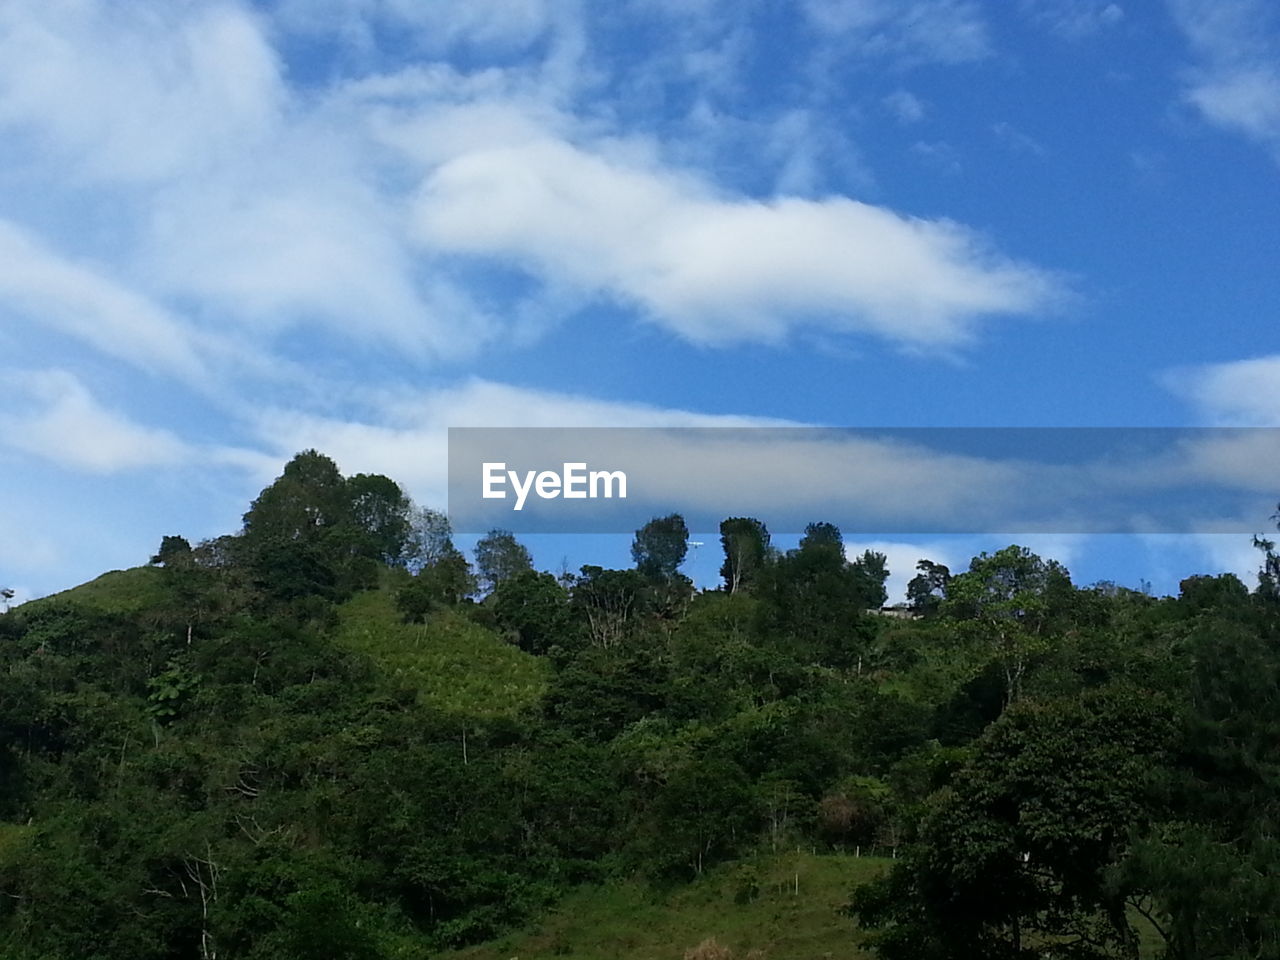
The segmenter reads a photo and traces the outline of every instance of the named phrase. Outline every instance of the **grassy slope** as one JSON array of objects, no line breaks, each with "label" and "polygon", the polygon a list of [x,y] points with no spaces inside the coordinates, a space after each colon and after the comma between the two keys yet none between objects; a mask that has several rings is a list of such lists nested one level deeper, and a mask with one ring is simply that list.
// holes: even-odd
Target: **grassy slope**
[{"label": "grassy slope", "polygon": [[[543,661],[526,654],[453,610],[435,614],[427,625],[404,625],[394,608],[392,591],[385,588],[358,594],[339,607],[339,626],[334,641],[354,652],[370,657],[390,677],[418,690],[421,699],[436,709],[477,718],[511,715],[536,702],[545,687],[546,669]],[[133,614],[164,603],[160,568],[145,566],[106,573],[96,579],[23,606],[29,609],[67,602],[114,613]]]},{"label": "grassy slope", "polygon": [[538,701],[546,684],[545,662],[523,652],[453,610],[432,614],[429,624],[404,624],[396,613],[391,592],[386,588],[357,595],[339,607],[339,626],[334,640],[348,649],[370,657],[389,677],[419,691],[420,700],[441,711],[480,718],[514,714]]},{"label": "grassy slope", "polygon": [[164,592],[160,581],[161,571],[158,567],[143,566],[122,570],[111,571],[83,584],[24,604],[22,609],[35,610],[43,606],[68,602],[96,608],[108,613],[133,614],[158,605],[164,600]]},{"label": "grassy slope", "polygon": [[[765,856],[719,867],[690,885],[663,894],[633,883],[584,888],[570,895],[537,926],[478,946],[443,955],[440,960],[546,960],[568,957],[584,960],[681,960],[685,952],[711,936],[742,960],[750,950],[761,950],[768,960],[863,960],[870,955],[858,947],[859,935],[852,920],[838,912],[854,887],[883,871],[889,862],[878,858],[790,853]],[[739,902],[738,892],[747,886],[747,877],[753,874],[758,894],[750,902]]]}]

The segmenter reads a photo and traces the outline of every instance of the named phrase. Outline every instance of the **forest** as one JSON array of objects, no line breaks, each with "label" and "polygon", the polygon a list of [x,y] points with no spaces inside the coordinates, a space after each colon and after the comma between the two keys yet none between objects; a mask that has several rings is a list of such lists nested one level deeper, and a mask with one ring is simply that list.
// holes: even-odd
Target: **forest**
[{"label": "forest", "polygon": [[[725,875],[744,911],[770,893],[751,865],[762,855],[801,850],[816,861],[866,865],[827,913],[845,944],[824,956],[894,960],[1031,960],[1035,958],[1280,959],[1280,560],[1274,542],[1259,536],[1256,584],[1229,575],[1188,577],[1171,598],[1106,583],[1076,585],[1063,565],[1016,545],[975,557],[965,571],[920,559],[903,616],[885,616],[885,556],[848,556],[838,528],[814,521],[794,550],[777,550],[761,520],[736,516],[721,523],[722,585],[700,591],[680,572],[690,535],[679,514],[655,518],[635,533],[632,568],[540,572],[512,534],[493,530],[467,559],[442,514],[414,505],[392,478],[343,474],[329,457],[300,452],[246,510],[241,531],[196,544],[166,535],[149,562],[0,614],[0,955],[8,960],[413,960],[454,955],[538,926],[567,898],[622,883],[667,895]],[[722,945],[711,928],[705,940],[664,944],[670,958],[777,957],[767,944]],[[599,956],[558,943],[546,955]]]}]

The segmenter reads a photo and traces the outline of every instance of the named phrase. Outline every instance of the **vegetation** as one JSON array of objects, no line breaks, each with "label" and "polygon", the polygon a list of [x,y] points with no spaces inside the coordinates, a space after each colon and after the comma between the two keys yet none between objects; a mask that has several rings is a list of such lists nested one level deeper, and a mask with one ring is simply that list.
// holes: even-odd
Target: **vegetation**
[{"label": "vegetation", "polygon": [[916,620],[879,617],[887,572],[882,554],[848,558],[837,528],[814,522],[795,551],[779,552],[760,521],[736,516],[722,524],[724,588],[698,592],[679,571],[689,536],[679,515],[657,518],[637,532],[631,571],[585,567],[573,578],[534,571],[526,550],[505,530],[484,538],[475,573],[439,514],[418,508],[385,476],[344,477],[326,456],[305,451],[251,504],[241,533],[194,545],[167,535],[148,564],[0,614],[0,956],[17,960],[113,960],[457,957],[794,958],[1279,958],[1280,951],[1280,618],[1274,543],[1258,537],[1263,572],[1254,591],[1233,576],[1188,578],[1174,599],[1104,585],[1080,588],[1061,565],[1013,545],[955,572],[922,558],[910,592]]}]

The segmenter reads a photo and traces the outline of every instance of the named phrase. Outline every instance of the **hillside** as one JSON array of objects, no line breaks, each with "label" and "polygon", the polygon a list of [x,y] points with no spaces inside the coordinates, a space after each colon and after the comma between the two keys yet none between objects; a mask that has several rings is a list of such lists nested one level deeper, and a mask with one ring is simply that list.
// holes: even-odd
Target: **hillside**
[{"label": "hillside", "polygon": [[679,515],[658,518],[637,532],[630,570],[583,566],[575,577],[541,573],[512,534],[493,530],[464,557],[442,516],[415,508],[388,477],[343,477],[330,459],[307,451],[250,506],[242,532],[195,545],[167,535],[150,566],[120,571],[0,615],[0,957],[11,960],[499,960],[563,957],[671,960],[915,960],[1189,960],[1275,956],[1280,946],[1280,858],[1273,839],[1280,824],[1280,598],[1272,549],[1255,591],[1231,575],[1187,578],[1176,598],[1074,583],[1064,566],[1018,545],[975,557],[963,572],[925,561],[912,585],[915,620],[869,616],[883,598],[887,559],[869,550],[851,559],[836,526],[814,522],[794,550],[776,551],[762,522],[734,517],[723,525],[726,588],[698,591],[680,572],[689,533]]},{"label": "hillside", "polygon": [[107,572],[94,579],[64,591],[29,601],[24,605],[27,613],[65,603],[81,605],[112,614],[136,614],[159,606],[166,598],[160,569],[152,565]]},{"label": "hillside", "polygon": [[552,960],[563,957],[597,960],[679,960],[687,950],[711,938],[743,959],[754,951],[770,960],[863,960],[871,955],[858,947],[856,924],[841,912],[855,886],[882,874],[892,861],[838,854],[816,856],[807,852],[757,856],[716,868],[687,886],[664,890],[635,883],[619,883],[573,891],[552,911],[532,927],[474,947],[442,954],[439,960]]},{"label": "hillside", "polygon": [[480,719],[497,716],[514,717],[538,704],[546,686],[547,663],[518,649],[457,611],[445,610],[428,623],[408,624],[395,612],[392,588],[387,586],[356,595],[337,608],[339,624],[333,635],[336,645],[371,659],[387,682],[414,690],[422,703],[440,711]]}]

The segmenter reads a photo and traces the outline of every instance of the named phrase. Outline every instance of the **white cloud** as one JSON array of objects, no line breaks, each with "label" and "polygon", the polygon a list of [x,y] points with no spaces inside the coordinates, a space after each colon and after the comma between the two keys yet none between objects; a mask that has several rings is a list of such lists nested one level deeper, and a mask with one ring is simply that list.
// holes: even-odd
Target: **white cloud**
[{"label": "white cloud", "polygon": [[56,328],[86,342],[105,353],[150,371],[202,381],[206,367],[195,337],[177,318],[146,298],[112,281],[95,267],[65,259],[15,224],[0,219],[0,313],[12,312],[24,317],[27,321]]},{"label": "white cloud", "polygon": [[1045,156],[1048,152],[1042,143],[1005,121],[999,121],[991,125],[992,132],[1000,142],[1013,152],[1038,156]]},{"label": "white cloud", "polygon": [[100,403],[77,376],[66,370],[5,371],[0,396],[6,410],[6,422],[0,445],[80,472],[106,474],[160,467],[221,465],[258,476],[267,475],[276,462],[262,453],[242,448],[217,445],[192,445],[170,431],[139,424],[122,412]]},{"label": "white cloud", "polygon": [[[403,160],[377,141],[346,95],[305,94],[288,86],[260,20],[235,4],[135,4],[121,11],[78,0],[39,3],[17,0],[0,11],[0,132],[10,137],[9,147],[44,169],[51,190],[76,182],[100,201],[98,208],[124,213],[112,226],[116,275],[143,278],[145,288],[126,295],[134,300],[179,301],[206,327],[239,321],[238,335],[267,342],[292,326],[321,326],[343,338],[424,358],[466,355],[495,334],[495,323],[438,266],[408,245],[402,209],[413,179],[404,175]],[[90,236],[101,226],[88,222],[76,225]],[[140,326],[154,309],[136,311]],[[82,245],[78,235],[68,234],[67,246]]]},{"label": "white cloud", "polygon": [[1174,370],[1165,375],[1166,384],[1191,402],[1205,421],[1212,425],[1235,426],[1280,426],[1280,354]]},{"label": "white cloud", "polygon": [[55,370],[36,373],[9,373],[5,377],[11,395],[5,399],[9,412],[2,442],[6,445],[74,469],[100,473],[173,465],[190,455],[189,447],[170,432],[138,425],[124,415],[99,404],[77,377],[67,371]]},{"label": "white cloud", "polygon": [[898,89],[883,98],[882,103],[885,107],[900,123],[909,124],[918,122],[924,118],[926,111],[925,104],[915,95],[905,89]]},{"label": "white cloud", "polygon": [[[84,0],[15,0],[0,11],[0,131],[44,167],[51,186],[79,179],[107,197],[104,207],[135,212],[111,230],[120,240],[110,276],[139,306],[130,329],[160,324],[161,304],[179,303],[195,323],[264,349],[299,327],[425,361],[465,357],[516,329],[527,335],[549,325],[544,298],[567,294],[617,302],[697,343],[780,342],[798,328],[876,336],[914,348],[964,344],[985,316],[1036,312],[1054,295],[1056,283],[1040,270],[1003,258],[962,224],[909,217],[841,196],[755,200],[720,192],[709,178],[669,166],[662,142],[611,137],[616,118],[571,99],[583,76],[581,13],[534,0],[494,0],[461,8],[368,0],[323,3],[312,15],[374,26],[388,18],[470,43],[523,43],[552,31],[553,49],[518,66],[462,72],[437,63],[382,77],[369,73],[316,91],[290,86],[261,19],[234,3],[134,4],[121,14]],[[809,14],[838,34],[917,53],[946,33],[948,51],[964,51],[983,30],[973,4],[931,0],[909,6],[864,2],[808,5]],[[832,154],[854,155],[796,109],[760,133],[783,193],[815,194]],[[517,264],[544,281],[542,292],[499,311],[458,280],[456,254],[471,268]],[[125,348],[80,316],[63,322],[119,356]],[[303,23],[301,6],[277,7],[277,26]],[[131,292],[122,278],[144,278]]]},{"label": "white cloud", "polygon": [[338,33],[349,43],[354,41],[372,45],[375,26],[393,30],[402,35],[407,31],[420,49],[437,51],[456,44],[467,44],[500,51],[516,50],[533,43],[545,34],[555,21],[554,5],[544,0],[473,0],[459,5],[417,0],[278,0],[274,9],[278,20],[290,29],[320,33]]},{"label": "white cloud", "polygon": [[0,122],[34,134],[57,152],[79,175],[110,180],[147,181],[214,167],[257,143],[275,125],[285,97],[276,57],[253,17],[229,3],[202,5],[137,3],[122,6],[64,0],[9,0],[0,9]]},{"label": "white cloud", "polygon": [[1262,567],[1263,555],[1247,538],[1236,535],[1214,534],[1202,534],[1194,537],[1193,542],[1206,555],[1210,574],[1233,573],[1251,589],[1257,587],[1259,571]]},{"label": "white cloud", "polygon": [[922,62],[957,63],[983,58],[991,53],[989,31],[978,5],[967,0],[912,0],[904,3],[899,0],[803,0],[803,9],[814,28],[829,37],[840,41],[843,47],[861,56],[882,55],[906,65]]},{"label": "white cloud", "polygon": [[954,146],[945,141],[916,141],[910,148],[910,153],[939,172],[949,176],[957,176],[962,172],[963,168],[959,153]]},{"label": "white cloud", "polygon": [[1171,10],[1199,61],[1188,74],[1183,97],[1213,124],[1244,135],[1269,147],[1280,162],[1280,22],[1274,5],[1264,0],[1170,0]]},{"label": "white cloud", "polygon": [[1091,36],[1106,28],[1119,23],[1125,18],[1125,11],[1120,5],[1108,0],[1021,0],[1020,5],[1023,11],[1035,21],[1065,39],[1078,40]]},{"label": "white cloud", "polygon": [[640,306],[656,322],[695,342],[781,341],[794,327],[808,325],[848,333],[869,333],[912,346],[949,345],[965,341],[983,315],[1026,313],[1040,308],[1054,294],[1055,284],[1045,273],[991,253],[981,239],[956,222],[915,219],[840,196],[813,201],[786,197],[765,201],[723,197],[696,177],[620,156],[589,152],[551,137],[508,147],[472,152],[443,164],[426,182],[416,211],[420,237],[430,247],[483,256],[507,258],[551,279]]}]

